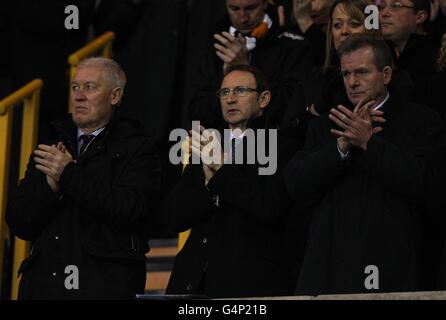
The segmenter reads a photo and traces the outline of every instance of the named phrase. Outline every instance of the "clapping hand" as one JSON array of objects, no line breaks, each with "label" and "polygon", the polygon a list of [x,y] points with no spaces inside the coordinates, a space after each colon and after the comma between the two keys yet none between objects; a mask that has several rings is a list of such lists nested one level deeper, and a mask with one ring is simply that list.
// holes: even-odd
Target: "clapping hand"
[{"label": "clapping hand", "polygon": [[59,192],[59,180],[62,173],[68,163],[74,161],[71,155],[62,142],[60,142],[56,145],[48,145],[40,144],[34,152],[35,155],[34,160],[36,163],[36,169],[46,174],[47,180],[48,183],[54,192]]},{"label": "clapping hand", "polygon": [[382,127],[379,126],[373,127],[372,122],[380,123],[384,123],[383,112],[378,110],[371,110],[371,107],[376,103],[373,100],[366,103],[363,101],[359,102],[353,111],[341,105],[336,108],[331,109],[329,118],[343,130],[332,129],[331,132],[338,137],[338,148],[344,153],[346,153],[352,145],[364,149],[362,150],[367,150],[367,143],[373,135],[382,131]]}]

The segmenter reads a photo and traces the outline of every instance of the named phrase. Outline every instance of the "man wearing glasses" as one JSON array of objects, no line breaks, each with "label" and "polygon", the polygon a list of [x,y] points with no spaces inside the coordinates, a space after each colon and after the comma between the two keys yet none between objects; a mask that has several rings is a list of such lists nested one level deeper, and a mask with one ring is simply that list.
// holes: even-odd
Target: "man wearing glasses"
[{"label": "man wearing glasses", "polygon": [[211,41],[203,55],[194,78],[191,98],[188,105],[190,120],[199,120],[207,127],[213,127],[220,126],[223,122],[220,115],[220,105],[214,94],[218,89],[225,71],[232,66],[242,64],[255,66],[267,75],[271,81],[272,89],[275,93],[270,105],[270,118],[276,125],[280,125],[288,105],[289,99],[295,87],[304,77],[305,73],[313,68],[313,60],[309,43],[300,36],[282,30],[276,13],[276,9],[269,5],[267,0],[225,0],[227,14],[221,21],[216,24],[216,29]]},{"label": "man wearing glasses", "polygon": [[[289,217],[291,202],[280,174],[280,170],[296,149],[293,142],[280,139],[276,150],[278,162],[276,174],[268,175],[258,175],[259,163],[253,164],[233,164],[227,163],[222,152],[218,158],[223,160],[207,164],[206,163],[187,165],[182,178],[169,196],[168,207],[169,222],[174,231],[179,232],[193,228],[185,245],[176,258],[175,263],[166,293],[171,294],[193,294],[204,295],[210,298],[285,295],[292,294],[296,278],[298,257],[295,242],[290,240],[298,233],[292,229],[293,224]],[[229,67],[217,94],[221,104],[221,111],[227,127],[231,130],[231,141],[235,142],[236,148],[244,143],[249,129],[263,129],[267,128],[265,119],[271,96],[266,78],[255,68],[245,65]],[[192,152],[203,158],[204,148],[211,143],[219,143],[202,133],[192,132]],[[274,142],[266,143],[266,148]]]},{"label": "man wearing glasses", "polygon": [[380,12],[380,26],[383,36],[394,50],[394,58],[396,66],[408,72],[415,86],[414,90],[415,94],[413,98],[420,103],[425,103],[424,95],[423,82],[435,72],[435,64],[438,48],[435,42],[425,31],[426,27],[429,22],[430,12],[430,4],[429,0],[381,0],[378,5]]}]

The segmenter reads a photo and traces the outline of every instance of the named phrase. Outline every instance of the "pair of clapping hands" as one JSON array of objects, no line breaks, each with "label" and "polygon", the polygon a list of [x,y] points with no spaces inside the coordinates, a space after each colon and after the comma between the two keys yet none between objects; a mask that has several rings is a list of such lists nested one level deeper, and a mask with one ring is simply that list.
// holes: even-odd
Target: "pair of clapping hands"
[{"label": "pair of clapping hands", "polygon": [[[231,66],[236,65],[245,65],[249,64],[249,56],[245,37],[240,34],[236,36],[231,35],[229,32],[223,32],[220,34],[214,34],[214,38],[218,41],[214,45],[217,55],[224,63],[223,69],[226,70]],[[285,24],[285,18],[284,9],[283,5],[278,5],[277,9],[279,18],[279,23],[282,28]],[[270,0],[269,3],[274,5],[274,1]]]},{"label": "pair of clapping hands", "polygon": [[46,176],[47,181],[49,185],[54,192],[59,192],[59,183],[60,177],[67,164],[74,161],[70,153],[62,142],[58,142],[58,144],[48,145],[40,144],[34,152],[35,155],[34,160],[36,163],[36,169],[44,173]]},{"label": "pair of clapping hands", "polygon": [[228,155],[224,153],[220,142],[215,130],[213,129],[207,130],[201,125],[198,132],[194,130],[189,131],[189,135],[186,140],[187,140],[189,147],[189,154],[194,155],[201,160],[205,177],[206,185],[213,176],[223,165]]},{"label": "pair of clapping hands", "polygon": [[330,110],[329,118],[343,130],[331,129],[331,132],[338,137],[337,142],[339,150],[344,153],[348,152],[351,146],[354,146],[367,151],[367,144],[372,136],[382,131],[382,127],[378,126],[373,127],[372,123],[385,123],[384,113],[379,110],[370,109],[375,105],[375,101],[360,101],[353,111],[341,105]]}]

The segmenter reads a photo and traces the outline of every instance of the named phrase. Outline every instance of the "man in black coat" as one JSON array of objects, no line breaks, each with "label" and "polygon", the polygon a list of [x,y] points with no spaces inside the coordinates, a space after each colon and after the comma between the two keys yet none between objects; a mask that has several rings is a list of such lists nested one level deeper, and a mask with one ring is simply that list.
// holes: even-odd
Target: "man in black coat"
[{"label": "man in black coat", "polygon": [[[263,75],[252,66],[242,65],[229,68],[218,93],[222,106],[222,114],[230,130],[229,139],[234,147],[225,154],[220,150],[221,145],[217,138],[210,138],[205,131],[192,133],[192,164],[187,166],[181,179],[168,198],[169,223],[177,233],[193,228],[183,249],[178,253],[166,293],[171,294],[196,294],[211,297],[232,297],[288,295],[293,292],[297,271],[298,257],[292,240],[294,235],[289,218],[291,202],[280,174],[281,169],[296,149],[294,142],[278,139],[274,135],[275,129],[266,130],[265,150],[271,159],[266,166],[259,156],[261,129],[267,129],[264,111],[270,100],[270,92]],[[211,144],[216,146],[212,154],[217,160],[209,161],[204,150]],[[202,164],[194,164],[194,156],[202,159]],[[260,171],[269,167],[273,169],[268,173]],[[251,145],[253,136],[258,148]],[[249,162],[252,155],[256,161]],[[244,156],[239,158],[242,149]],[[229,159],[235,158],[235,163]]]},{"label": "man in black coat", "polygon": [[[425,97],[427,92],[424,89],[424,82],[432,77],[436,70],[435,66],[439,45],[433,37],[425,32],[427,26],[429,22],[430,12],[430,0],[402,0],[398,1],[384,0],[379,3],[380,13],[380,26],[384,37],[393,50],[395,66],[408,72],[411,77],[415,87],[413,98],[415,102],[420,103],[427,104]],[[437,107],[436,103],[428,106],[430,107]]]},{"label": "man in black coat", "polygon": [[219,128],[224,122],[221,117],[219,103],[214,94],[219,88],[224,72],[228,67],[239,64],[245,64],[257,67],[270,78],[273,95],[268,116],[274,125],[286,125],[281,123],[283,114],[287,108],[289,100],[295,87],[304,76],[313,66],[312,56],[309,43],[300,36],[286,32],[282,32],[278,22],[275,9],[268,10],[268,0],[226,0],[228,15],[217,25],[214,37],[214,42],[205,49],[200,67],[193,82],[193,94],[189,104],[189,115],[192,120],[200,120],[205,127]]},{"label": "man in black coat", "polygon": [[133,299],[137,293],[143,293],[145,286],[145,254],[148,250],[147,241],[148,231],[155,208],[159,184],[159,161],[154,145],[139,124],[114,116],[115,109],[120,103],[127,77],[116,62],[103,58],[88,58],[80,64],[72,83],[73,92],[72,99],[74,110],[72,115],[53,124],[59,135],[52,144],[40,144],[31,158],[25,177],[20,183],[18,190],[9,201],[6,219],[13,233],[22,239],[31,241],[31,254],[22,264],[18,272],[22,277],[19,290],[19,299]]},{"label": "man in black coat", "polygon": [[392,77],[392,60],[390,51],[382,40],[364,34],[350,37],[340,48],[341,68],[345,86],[350,101],[356,106],[353,111],[340,105],[327,116],[322,116],[310,123],[305,148],[296,154],[285,170],[287,187],[298,203],[313,205],[312,218],[306,251],[296,290],[296,294],[314,294],[404,291],[413,291],[419,289],[420,219],[426,196],[426,183],[430,171],[424,160],[426,155],[436,141],[443,128],[443,124],[438,115],[426,107],[400,101],[388,93],[387,87]]}]

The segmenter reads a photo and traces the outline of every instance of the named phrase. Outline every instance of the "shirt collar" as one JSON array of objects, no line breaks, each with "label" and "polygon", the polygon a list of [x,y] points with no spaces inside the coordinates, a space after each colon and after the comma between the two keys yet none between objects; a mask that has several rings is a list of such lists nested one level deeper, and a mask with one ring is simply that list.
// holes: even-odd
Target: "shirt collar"
[{"label": "shirt collar", "polygon": [[245,133],[245,131],[243,131],[240,135],[236,135],[232,132],[234,131],[230,129],[230,141],[232,141],[234,139],[240,139],[244,137]]},{"label": "shirt collar", "polygon": [[388,92],[384,100],[374,108],[374,110],[378,110],[379,109],[386,103],[390,96],[389,92]]},{"label": "shirt collar", "polygon": [[[250,51],[252,50],[256,47],[257,39],[254,37],[245,36],[246,42],[246,46],[249,52]],[[268,29],[271,29],[273,23],[270,17],[265,13],[263,20],[263,23],[266,23],[268,27]],[[232,36],[236,36],[237,29],[230,25],[229,32]]]},{"label": "shirt collar", "polygon": [[[104,127],[97,129],[91,133],[89,135],[92,135],[96,137],[106,128]],[[88,135],[89,134],[87,134],[83,131],[81,130],[83,129],[78,128],[77,131],[77,136],[78,142],[80,137],[80,136],[84,135]]]}]

